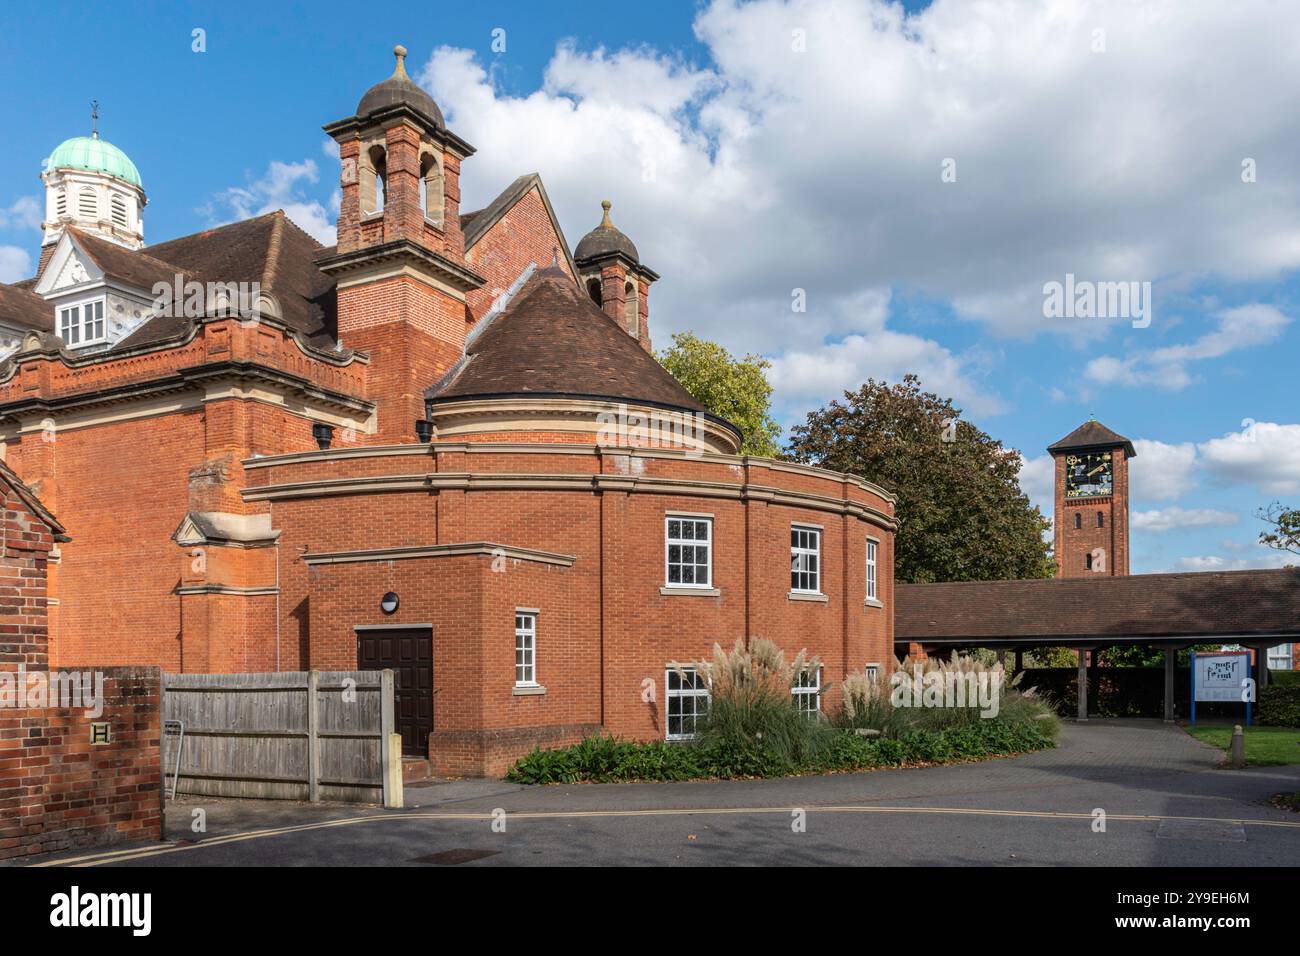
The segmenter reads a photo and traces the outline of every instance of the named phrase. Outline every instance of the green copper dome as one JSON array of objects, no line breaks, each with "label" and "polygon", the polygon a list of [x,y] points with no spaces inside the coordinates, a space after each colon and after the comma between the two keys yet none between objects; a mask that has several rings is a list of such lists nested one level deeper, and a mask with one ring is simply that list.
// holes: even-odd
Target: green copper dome
[{"label": "green copper dome", "polygon": [[46,169],[68,168],[102,172],[141,188],[142,184],[138,169],[126,154],[107,141],[94,137],[80,136],[66,140],[52,152],[46,164]]}]

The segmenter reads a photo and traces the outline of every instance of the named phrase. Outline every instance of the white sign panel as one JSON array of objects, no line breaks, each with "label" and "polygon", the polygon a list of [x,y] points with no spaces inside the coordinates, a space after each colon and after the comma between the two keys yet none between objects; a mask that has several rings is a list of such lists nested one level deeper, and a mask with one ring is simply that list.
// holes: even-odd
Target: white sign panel
[{"label": "white sign panel", "polygon": [[1198,654],[1195,658],[1194,681],[1195,701],[1215,701],[1242,702],[1249,686],[1249,654]]}]

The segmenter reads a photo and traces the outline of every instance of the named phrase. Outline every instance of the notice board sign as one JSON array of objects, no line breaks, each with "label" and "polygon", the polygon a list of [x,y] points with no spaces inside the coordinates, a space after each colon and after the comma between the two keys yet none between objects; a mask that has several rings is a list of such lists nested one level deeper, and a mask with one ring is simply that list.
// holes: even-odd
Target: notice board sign
[{"label": "notice board sign", "polygon": [[1193,660],[1195,700],[1203,702],[1246,702],[1250,684],[1249,651],[1215,653],[1197,653]]},{"label": "notice board sign", "polygon": [[1254,682],[1250,674],[1250,651],[1203,653],[1192,652],[1190,661],[1191,667],[1191,724],[1196,725],[1196,702],[1236,702],[1245,704],[1245,723],[1251,725],[1251,705],[1255,697]]}]

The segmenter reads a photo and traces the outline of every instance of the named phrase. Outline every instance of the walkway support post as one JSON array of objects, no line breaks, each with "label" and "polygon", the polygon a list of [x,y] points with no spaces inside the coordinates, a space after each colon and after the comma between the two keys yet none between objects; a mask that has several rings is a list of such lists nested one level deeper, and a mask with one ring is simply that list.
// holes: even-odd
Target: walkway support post
[{"label": "walkway support post", "polygon": [[1168,723],[1174,722],[1175,716],[1175,707],[1174,703],[1176,662],[1177,650],[1167,648],[1164,652],[1165,661],[1164,670],[1164,721]]},{"label": "walkway support post", "polygon": [[1078,703],[1077,718],[1079,722],[1088,722],[1088,672],[1087,668],[1089,649],[1079,647],[1078,654],[1077,693]]}]

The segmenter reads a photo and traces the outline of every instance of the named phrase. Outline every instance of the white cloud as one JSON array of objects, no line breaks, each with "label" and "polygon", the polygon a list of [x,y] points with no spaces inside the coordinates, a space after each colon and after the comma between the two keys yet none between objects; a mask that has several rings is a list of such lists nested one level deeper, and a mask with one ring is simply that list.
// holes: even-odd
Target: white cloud
[{"label": "white cloud", "polygon": [[1173,567],[1174,571],[1221,571],[1278,568],[1295,563],[1295,557],[1276,552],[1264,552],[1249,558],[1227,558],[1215,555],[1187,556],[1175,561]]},{"label": "white cloud", "polygon": [[1235,524],[1239,520],[1237,515],[1231,512],[1214,509],[1185,509],[1175,506],[1168,508],[1133,512],[1130,519],[1131,527],[1136,530],[1158,533],[1179,529]]},{"label": "white cloud", "polygon": [[1039,507],[1043,515],[1053,520],[1055,505],[1055,461],[1053,457],[1045,454],[1032,458],[1021,457],[1022,465],[1019,477],[1020,489],[1029,497],[1031,502]]},{"label": "white cloud", "polygon": [[37,198],[26,196],[18,199],[7,208],[0,208],[0,229],[14,229],[25,228],[39,230],[42,222],[41,204]]},{"label": "white cloud", "polygon": [[337,238],[335,219],[320,202],[309,197],[306,190],[319,179],[318,166],[312,158],[298,163],[271,162],[265,174],[243,186],[230,188],[215,196],[203,211],[218,224],[238,221],[282,209],[294,223],[325,245],[333,245]]},{"label": "white cloud", "polygon": [[[918,375],[926,389],[954,399],[967,415],[995,414],[1003,408],[996,398],[986,394],[975,380],[980,353],[957,356],[935,341],[890,330],[886,326],[890,300],[887,290],[867,290],[837,302],[802,313],[790,313],[789,328],[773,330],[773,343],[817,342],[813,347],[793,345],[773,356],[769,378],[782,402],[791,407],[802,407],[857,388],[869,378],[897,382],[909,371]],[[838,335],[848,328],[860,330],[829,341],[825,337]]]},{"label": "white cloud", "polygon": [[15,246],[0,246],[0,283],[13,283],[30,277],[32,273],[32,264],[30,255],[26,250]]},{"label": "white cloud", "polygon": [[1276,340],[1292,320],[1273,306],[1261,303],[1251,303],[1215,313],[1216,328],[1188,344],[1169,346],[1121,359],[1111,356],[1099,356],[1085,365],[1085,376],[1097,384],[1152,385],[1168,390],[1179,390],[1192,383],[1193,379],[1186,369],[1186,363],[1221,357],[1237,350],[1264,345]]},{"label": "white cloud", "polygon": [[1198,446],[1203,466],[1208,472],[1223,482],[1253,485],[1265,494],[1286,495],[1300,493],[1300,424],[1256,423],[1247,419],[1242,430],[1209,440]]},{"label": "white cloud", "polygon": [[1194,443],[1171,444],[1152,440],[1135,440],[1134,444],[1137,455],[1129,465],[1130,496],[1133,501],[1160,501],[1178,499],[1194,484],[1193,472],[1197,459],[1197,449]]},{"label": "white cloud", "polygon": [[[657,331],[689,327],[741,349],[780,353],[790,287],[831,303],[869,289],[906,287],[955,304],[959,313],[1007,334],[1055,329],[1072,336],[1103,335],[1112,325],[1043,319],[1041,285],[1070,273],[1088,280],[1149,280],[1176,290],[1191,276],[1272,277],[1300,263],[1300,156],[1293,146],[1290,94],[1300,80],[1300,21],[1268,3],[1200,4],[1106,0],[1020,4],[939,0],[910,17],[898,5],[861,0],[719,1],[699,12],[694,29],[711,57],[700,66],[647,50],[557,48],[541,89],[522,97],[504,95],[468,50],[438,49],[421,74],[457,131],[480,149],[464,167],[465,208],[481,205],[526,168],[540,169],[572,239],[598,222],[597,201],[607,195],[615,201],[614,217],[664,278],[655,289]],[[1245,185],[1239,174],[1244,155],[1259,161],[1259,182]],[[940,164],[948,157],[957,163],[957,182],[941,183]],[[1092,53],[1093,29],[1106,29],[1107,52]],[[1241,106],[1240,76],[1251,76],[1251,104]],[[807,52],[792,51],[793,29],[806,31]],[[1187,82],[1187,62],[1198,63],[1196,83]]]}]

